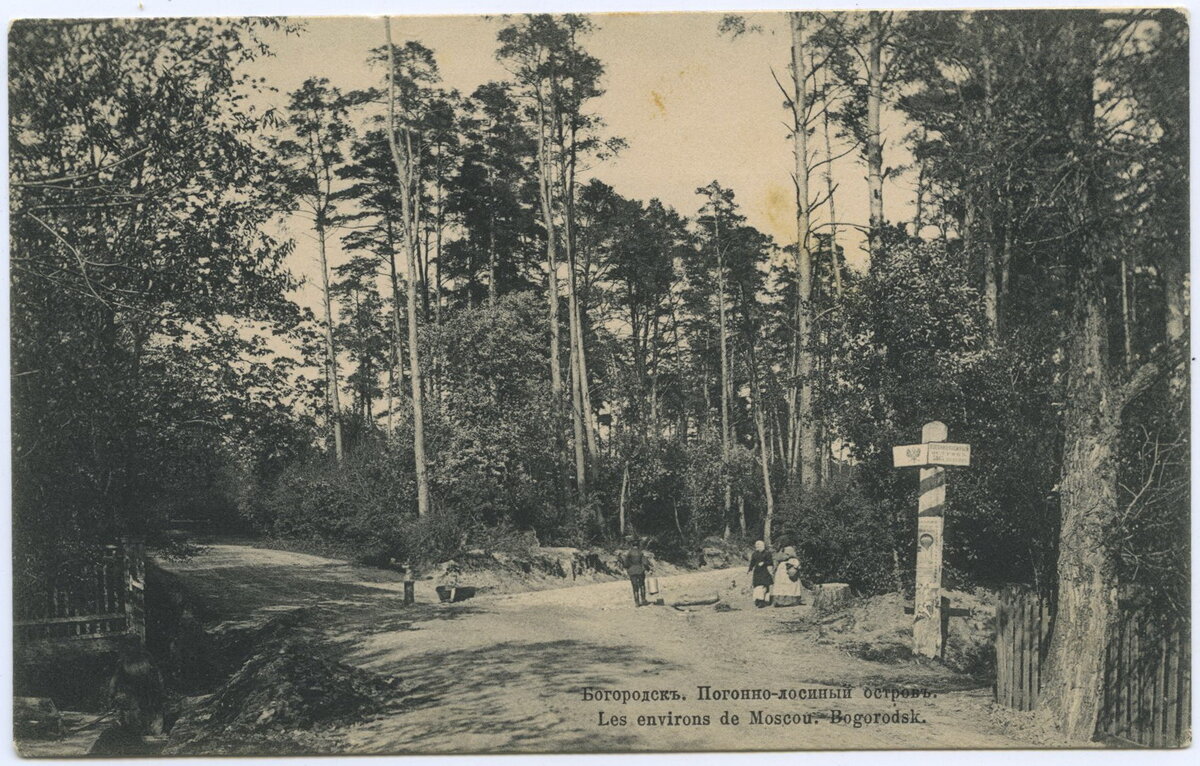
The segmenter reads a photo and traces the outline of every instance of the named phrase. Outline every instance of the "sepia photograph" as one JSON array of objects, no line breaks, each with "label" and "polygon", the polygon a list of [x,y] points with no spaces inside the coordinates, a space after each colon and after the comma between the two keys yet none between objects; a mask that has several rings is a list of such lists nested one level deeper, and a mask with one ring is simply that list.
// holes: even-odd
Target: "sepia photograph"
[{"label": "sepia photograph", "polygon": [[1189,17],[1185,8],[843,9],[497,12],[421,16],[398,2],[388,15],[218,16],[146,2],[112,17],[7,19],[7,304],[10,465],[12,751],[21,758],[967,750],[1180,749],[1192,746]]}]

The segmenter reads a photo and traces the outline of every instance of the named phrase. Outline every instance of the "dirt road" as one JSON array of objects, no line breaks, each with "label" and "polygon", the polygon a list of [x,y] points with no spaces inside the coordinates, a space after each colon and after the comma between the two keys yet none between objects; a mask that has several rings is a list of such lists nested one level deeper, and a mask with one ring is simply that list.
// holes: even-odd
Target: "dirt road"
[{"label": "dirt road", "polygon": [[[403,608],[400,576],[318,557],[221,544],[192,561],[167,565],[225,619],[249,619],[289,607],[321,605],[325,637],[348,663],[404,679],[408,696],[402,712],[350,728],[344,733],[350,753],[719,750],[726,749],[993,748],[1030,746],[993,730],[988,717],[989,690],[946,691],[962,681],[941,668],[862,661],[817,641],[801,608],[756,610],[744,594],[746,575],[739,569],[697,572],[662,579],[666,600],[719,593],[727,607],[679,611],[668,606],[634,607],[627,583],[614,582],[475,599],[455,605],[437,605],[432,582],[417,583],[417,607]],[[930,689],[933,696],[894,700],[869,697],[864,690],[899,686]],[[760,692],[715,699],[717,690],[768,690],[769,700]],[[608,701],[589,700],[587,689],[607,692]],[[630,700],[649,691],[654,701]]]}]

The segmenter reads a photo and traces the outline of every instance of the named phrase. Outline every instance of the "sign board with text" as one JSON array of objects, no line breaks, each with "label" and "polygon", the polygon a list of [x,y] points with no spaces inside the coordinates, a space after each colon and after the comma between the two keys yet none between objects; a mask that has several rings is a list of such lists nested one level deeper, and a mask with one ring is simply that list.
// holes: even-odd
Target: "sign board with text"
[{"label": "sign board with text", "polygon": [[929,464],[948,466],[970,466],[970,445],[959,443],[933,442],[927,445],[927,460]]}]

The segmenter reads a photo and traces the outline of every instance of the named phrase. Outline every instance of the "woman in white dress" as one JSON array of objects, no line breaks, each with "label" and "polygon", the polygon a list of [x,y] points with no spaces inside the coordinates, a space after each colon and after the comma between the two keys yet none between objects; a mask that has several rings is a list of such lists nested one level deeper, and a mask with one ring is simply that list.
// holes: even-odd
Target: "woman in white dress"
[{"label": "woman in white dress", "polygon": [[775,569],[772,591],[774,606],[779,607],[795,606],[803,604],[802,592],[802,586],[800,582],[800,563],[793,546],[788,546],[783,549],[783,554]]}]

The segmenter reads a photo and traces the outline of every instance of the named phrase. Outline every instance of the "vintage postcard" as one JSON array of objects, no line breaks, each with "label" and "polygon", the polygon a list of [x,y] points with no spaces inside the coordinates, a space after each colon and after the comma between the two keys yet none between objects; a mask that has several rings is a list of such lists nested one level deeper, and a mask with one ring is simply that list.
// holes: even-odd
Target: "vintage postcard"
[{"label": "vintage postcard", "polygon": [[423,16],[17,19],[8,27],[8,253],[12,467],[13,737],[21,756],[230,756],[1186,747],[1191,745],[1189,23],[1180,9],[862,10]]}]

